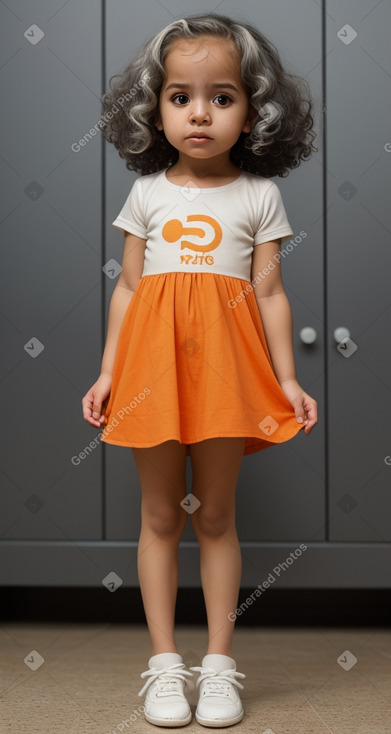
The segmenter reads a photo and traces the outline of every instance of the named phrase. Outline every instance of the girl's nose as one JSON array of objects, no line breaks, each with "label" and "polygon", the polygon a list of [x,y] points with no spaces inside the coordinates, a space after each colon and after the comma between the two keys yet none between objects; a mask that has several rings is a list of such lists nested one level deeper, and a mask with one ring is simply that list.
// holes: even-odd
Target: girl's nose
[{"label": "girl's nose", "polygon": [[210,122],[210,116],[205,104],[201,101],[198,102],[195,102],[190,113],[190,118],[192,122],[197,122],[197,124],[204,122]]}]

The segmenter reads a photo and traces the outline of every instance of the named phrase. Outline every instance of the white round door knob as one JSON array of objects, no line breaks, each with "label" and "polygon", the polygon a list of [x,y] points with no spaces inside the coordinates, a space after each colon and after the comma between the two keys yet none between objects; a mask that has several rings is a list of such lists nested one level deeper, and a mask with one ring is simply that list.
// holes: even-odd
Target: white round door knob
[{"label": "white round door knob", "polygon": [[350,337],[350,333],[348,329],[345,327],[338,327],[334,330],[333,335],[335,340],[338,344],[348,337]]},{"label": "white round door knob", "polygon": [[306,344],[310,344],[315,342],[317,337],[317,333],[315,329],[311,327],[305,327],[301,329],[300,334],[300,338],[302,342]]}]

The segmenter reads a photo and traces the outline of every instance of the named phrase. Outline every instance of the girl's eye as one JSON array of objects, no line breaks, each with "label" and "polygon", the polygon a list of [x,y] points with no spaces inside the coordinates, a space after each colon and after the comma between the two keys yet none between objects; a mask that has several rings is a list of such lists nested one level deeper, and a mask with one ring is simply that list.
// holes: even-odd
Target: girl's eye
[{"label": "girl's eye", "polygon": [[[224,94],[218,94],[213,100],[219,100],[218,106],[227,106],[232,100],[228,95]],[[177,103],[180,106],[187,103],[189,101],[189,97],[185,94],[177,94],[172,97],[172,101]]]},{"label": "girl's eye", "polygon": [[[188,100],[188,99],[187,95],[183,94],[176,94],[172,99],[172,101],[183,100],[178,104],[185,104]],[[185,100],[184,102],[182,101]]]},{"label": "girl's eye", "polygon": [[226,104],[232,101],[227,95],[223,94],[220,94],[215,97],[216,101],[217,99],[220,100],[219,105],[220,106],[226,106]]}]

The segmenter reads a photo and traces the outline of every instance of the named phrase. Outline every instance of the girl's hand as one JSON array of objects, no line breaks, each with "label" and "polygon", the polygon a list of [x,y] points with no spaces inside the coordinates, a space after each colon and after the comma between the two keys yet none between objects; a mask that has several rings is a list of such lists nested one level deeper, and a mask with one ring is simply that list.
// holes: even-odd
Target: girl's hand
[{"label": "girl's hand", "polygon": [[288,380],[280,383],[281,388],[290,403],[291,403],[295,410],[296,418],[299,423],[304,422],[306,426],[303,431],[308,435],[317,422],[318,418],[317,413],[317,402],[302,390],[297,380]]},{"label": "girl's hand", "polygon": [[111,390],[112,380],[112,376],[107,373],[102,373],[98,379],[82,399],[83,412],[83,416],[86,421],[92,425],[100,428],[105,417],[102,413],[102,404],[108,397]]}]

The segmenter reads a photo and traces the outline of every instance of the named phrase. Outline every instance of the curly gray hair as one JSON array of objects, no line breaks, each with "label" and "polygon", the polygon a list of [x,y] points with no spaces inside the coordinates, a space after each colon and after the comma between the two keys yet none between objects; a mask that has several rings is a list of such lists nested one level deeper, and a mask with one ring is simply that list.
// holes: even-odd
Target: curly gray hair
[{"label": "curly gray hair", "polygon": [[107,141],[113,143],[129,169],[145,174],[153,173],[177,163],[179,153],[155,126],[158,116],[159,96],[164,78],[164,63],[171,44],[178,39],[191,39],[207,35],[233,41],[240,54],[242,83],[247,92],[250,103],[257,112],[250,133],[241,133],[230,153],[230,160],[240,168],[249,172],[267,177],[288,176],[288,169],[296,168],[317,149],[313,144],[314,137],[311,96],[308,83],[302,78],[284,71],[277,48],[262,34],[249,24],[237,22],[226,16],[214,14],[203,14],[180,19],[173,22],[144,44],[136,57],[121,74],[113,75],[109,81],[110,90],[103,95],[102,133]]}]

